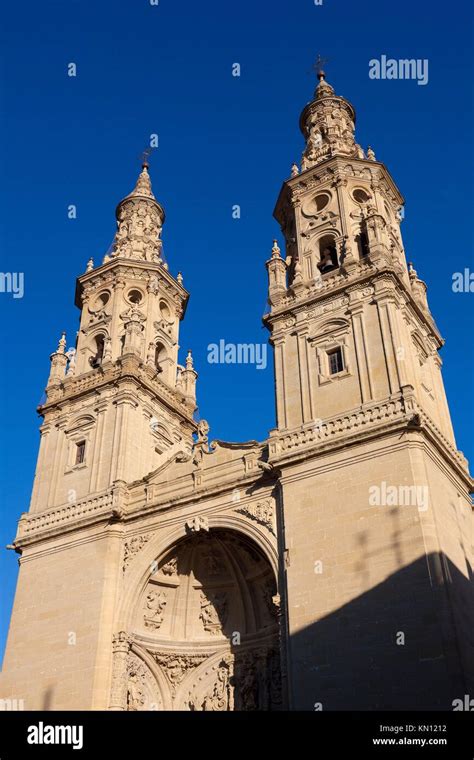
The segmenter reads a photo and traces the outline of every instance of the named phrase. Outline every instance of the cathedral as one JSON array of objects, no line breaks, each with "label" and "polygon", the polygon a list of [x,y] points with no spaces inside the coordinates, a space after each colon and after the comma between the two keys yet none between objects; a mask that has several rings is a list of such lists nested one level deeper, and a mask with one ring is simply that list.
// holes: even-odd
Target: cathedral
[{"label": "cathedral", "polygon": [[471,480],[466,459],[456,447],[438,353],[444,343],[428,306],[426,285],[406,259],[400,229],[404,200],[385,165],[356,142],[354,106],[333,89],[320,69],[314,95],[299,117],[305,144],[302,159],[281,186],[274,213],[282,234],[267,253],[268,310],[263,319],[274,355],[276,420],[264,443],[213,441],[207,421],[196,419],[197,374],[191,353],[178,354],[179,331],[189,297],[181,274],[172,272],[163,258],[161,236],[166,213],[153,192],[146,159],[133,191],[117,205],[114,245],[99,264],[90,259],[77,281],[75,302],[81,316],[75,349],[68,349],[64,333],[53,353],[41,416],[39,455],[29,511],[21,514],[12,547],[19,555],[20,569],[1,681],[1,698],[22,701],[27,710],[222,711],[452,709],[452,701],[474,693]]}]

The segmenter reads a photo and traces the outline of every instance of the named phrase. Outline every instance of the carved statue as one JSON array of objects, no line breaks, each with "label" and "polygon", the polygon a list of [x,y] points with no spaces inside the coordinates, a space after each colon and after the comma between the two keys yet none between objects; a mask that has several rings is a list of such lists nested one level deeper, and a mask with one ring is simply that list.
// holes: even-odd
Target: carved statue
[{"label": "carved statue", "polygon": [[210,429],[208,422],[205,420],[201,420],[198,424],[197,428],[198,438],[198,443],[203,443],[207,442],[208,438],[208,434]]},{"label": "carved statue", "polygon": [[203,592],[201,592],[201,607],[200,618],[203,624],[204,629],[214,635],[217,635],[222,632],[222,627],[226,620],[227,614],[227,597],[225,592],[218,592],[209,597]]},{"label": "carved statue", "polygon": [[166,575],[176,575],[177,573],[177,557],[172,557],[167,563],[162,566],[161,571]]},{"label": "carved statue", "polygon": [[150,277],[148,285],[148,290],[149,292],[154,294],[155,296],[158,292],[159,288],[159,281],[158,276],[154,275]]},{"label": "carved statue", "polygon": [[68,367],[66,374],[68,376],[75,375],[76,359],[76,348],[69,348],[65,354],[67,357],[69,362]]},{"label": "carved statue", "polygon": [[111,338],[107,336],[105,339],[104,345],[104,349],[103,360],[106,361],[110,361],[112,358],[112,343]]},{"label": "carved statue", "polygon": [[144,616],[144,622],[146,627],[157,629],[161,626],[164,618],[164,609],[167,603],[166,593],[162,590],[156,591],[158,590],[151,589],[146,596],[146,608]]},{"label": "carved statue", "polygon": [[208,575],[214,576],[219,574],[222,570],[222,560],[220,556],[211,550],[207,550],[203,555],[203,559]]},{"label": "carved statue", "polygon": [[137,711],[144,707],[145,701],[145,697],[140,685],[137,673],[133,669],[129,675],[127,690],[127,709],[130,711]]},{"label": "carved statue", "polygon": [[226,662],[222,660],[217,673],[217,679],[213,687],[211,694],[205,697],[202,706],[203,711],[228,711],[233,709],[233,690],[230,684],[230,665]]},{"label": "carved statue", "polygon": [[243,676],[240,681],[239,692],[240,701],[242,710],[249,711],[253,711],[258,710],[259,705],[258,692],[258,685],[256,681],[255,669],[247,664],[243,671]]}]

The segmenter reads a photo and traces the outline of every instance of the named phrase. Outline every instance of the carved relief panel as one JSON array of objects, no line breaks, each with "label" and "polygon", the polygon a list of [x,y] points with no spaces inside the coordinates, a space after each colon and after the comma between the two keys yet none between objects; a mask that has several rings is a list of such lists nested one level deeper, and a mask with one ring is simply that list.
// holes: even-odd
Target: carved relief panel
[{"label": "carved relief panel", "polygon": [[[282,698],[278,694],[279,673],[278,610],[275,578],[268,561],[253,543],[233,531],[212,530],[192,532],[157,561],[136,606],[133,641],[151,657],[161,675],[158,679],[163,696],[164,709],[223,711],[238,709],[278,709]],[[127,710],[146,709],[147,694],[142,670],[136,668],[128,674]]]}]

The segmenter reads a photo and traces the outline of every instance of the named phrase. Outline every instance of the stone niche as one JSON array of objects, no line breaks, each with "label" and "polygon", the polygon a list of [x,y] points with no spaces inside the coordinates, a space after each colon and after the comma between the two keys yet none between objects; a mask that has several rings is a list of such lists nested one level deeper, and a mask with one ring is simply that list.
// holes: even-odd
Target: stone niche
[{"label": "stone niche", "polygon": [[[192,710],[279,709],[281,703],[277,593],[274,573],[267,559],[253,542],[233,531],[212,530],[187,537],[166,552],[156,563],[157,569],[150,575],[136,606],[133,638],[136,645],[152,658],[159,671],[160,697],[154,701],[165,709],[187,709]],[[134,699],[135,709],[147,709],[145,700]]]}]

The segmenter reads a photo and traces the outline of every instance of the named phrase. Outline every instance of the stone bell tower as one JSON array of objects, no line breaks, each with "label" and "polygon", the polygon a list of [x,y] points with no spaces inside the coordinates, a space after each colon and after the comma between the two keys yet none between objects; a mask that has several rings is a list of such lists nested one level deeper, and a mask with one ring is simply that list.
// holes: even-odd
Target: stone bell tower
[{"label": "stone bell tower", "polygon": [[77,279],[76,304],[81,312],[76,347],[66,351],[66,336],[62,335],[57,351],[51,355],[51,370],[46,390],[47,401],[39,410],[44,417],[39,458],[32,500],[31,511],[37,512],[104,491],[113,485],[138,479],[157,467],[172,451],[189,451],[196,426],[194,422],[196,372],[189,352],[184,367],[178,363],[179,324],[184,314],[188,298],[181,274],[173,278],[162,256],[161,233],[165,212],[153,195],[147,166],[145,162],[135,188],[117,207],[117,230],[111,251],[97,267],[90,258],[85,273]]},{"label": "stone bell tower", "polygon": [[[286,429],[313,424],[316,420],[393,395],[411,393],[416,389],[441,432],[453,443],[453,433],[440,371],[441,361],[437,353],[443,342],[427,305],[426,288],[411,265],[407,268],[400,230],[401,211],[403,199],[386,167],[377,160],[371,147],[365,153],[354,139],[355,112],[348,100],[336,95],[321,71],[314,98],[302,111],[300,126],[306,141],[301,163],[301,174],[294,163],[291,178],[283,186],[275,211],[286,241],[286,261],[282,260],[276,244],[267,266],[270,278],[269,297],[273,312],[291,306],[291,339],[282,342],[280,330],[274,331],[278,385],[278,427]],[[324,328],[312,337],[308,325],[318,312],[326,315]],[[292,308],[296,303],[305,305],[305,310]]]},{"label": "stone bell tower", "polygon": [[[388,170],[370,147],[365,151],[355,142],[355,109],[346,99],[337,95],[320,70],[313,100],[305,106],[299,121],[305,144],[300,168],[294,163],[289,180],[284,182],[274,211],[286,242],[283,258],[276,240],[268,264],[270,312],[264,318],[275,352],[277,426],[269,437],[269,461],[281,474],[282,522],[281,550],[285,553],[290,704],[301,709],[363,709],[449,706],[472,675],[472,638],[465,610],[473,596],[469,581],[472,567],[470,481],[466,460],[456,447],[437,353],[444,343],[427,304],[426,287],[406,260],[400,229],[403,199]],[[352,672],[357,686],[351,696],[346,673]],[[375,684],[390,680],[391,694]]]},{"label": "stone bell tower", "polygon": [[45,402],[38,409],[43,419],[37,467],[29,513],[23,512],[13,547],[22,557],[2,676],[3,694],[24,699],[27,709],[70,708],[109,704],[103,688],[97,692],[97,683],[107,678],[115,589],[124,544],[120,523],[128,502],[127,486],[172,461],[188,461],[198,423],[194,422],[196,376],[190,351],[182,365],[178,363],[179,327],[189,298],[180,273],[173,277],[163,257],[161,235],[165,212],[153,195],[147,166],[144,162],[134,190],[117,206],[117,229],[111,250],[97,267],[90,258],[86,271],[77,280],[76,303],[81,315],[75,347],[68,350],[64,333],[52,357]]}]

